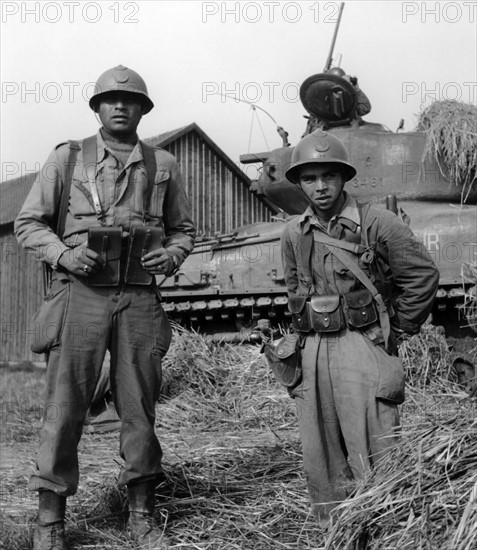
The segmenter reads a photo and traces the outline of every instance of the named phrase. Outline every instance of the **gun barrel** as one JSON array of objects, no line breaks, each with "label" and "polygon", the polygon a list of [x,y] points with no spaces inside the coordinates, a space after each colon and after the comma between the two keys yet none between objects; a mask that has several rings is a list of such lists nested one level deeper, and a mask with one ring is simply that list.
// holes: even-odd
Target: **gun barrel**
[{"label": "gun barrel", "polygon": [[343,8],[344,10],[344,2],[341,2],[340,5],[337,22],[335,28],[329,53],[325,66],[324,71],[325,73],[331,67],[332,59],[333,52],[341,19]]}]

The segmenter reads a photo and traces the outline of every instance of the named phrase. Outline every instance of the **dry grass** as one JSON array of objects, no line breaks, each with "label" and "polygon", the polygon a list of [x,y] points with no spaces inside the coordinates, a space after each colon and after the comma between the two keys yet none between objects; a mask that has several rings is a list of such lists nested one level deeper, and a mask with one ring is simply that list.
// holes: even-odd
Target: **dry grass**
[{"label": "dry grass", "polygon": [[471,327],[477,333],[477,257],[476,260],[472,262],[465,262],[462,264],[461,273],[464,291],[465,289],[463,308],[464,315],[467,320],[468,324],[467,326]]},{"label": "dry grass", "polygon": [[[449,372],[449,354],[438,330],[427,328],[421,338],[413,337],[402,351],[410,382],[406,404],[402,407],[403,427],[401,444],[357,489],[355,496],[341,506],[330,532],[320,532],[309,515],[305,481],[302,474],[301,453],[293,402],[272,378],[257,347],[207,344],[199,335],[177,330],[164,366],[171,397],[157,404],[157,430],[164,452],[166,478],[157,491],[157,512],[175,549],[234,550],[318,549],[339,550],[444,549],[471,550],[471,538],[477,536],[476,500],[477,444],[474,403],[455,385],[445,380]],[[36,509],[35,496],[26,491],[27,480],[34,464],[39,428],[38,402],[43,376],[42,372],[16,373],[3,370],[2,403],[9,402],[9,414],[3,416],[1,465],[2,484],[0,549],[17,550],[28,548]],[[79,492],[68,500],[68,537],[73,549],[117,550],[131,547],[124,531],[125,494],[115,486],[119,469],[118,434],[85,434],[80,444],[81,479]]]},{"label": "dry grass", "polygon": [[448,172],[450,180],[462,188],[461,196],[464,203],[475,189],[477,175],[476,171],[477,161],[477,109],[475,105],[453,100],[444,101],[436,101],[422,111],[419,116],[418,130],[424,130],[427,135],[427,143],[424,158],[428,155],[436,159],[443,173]]}]

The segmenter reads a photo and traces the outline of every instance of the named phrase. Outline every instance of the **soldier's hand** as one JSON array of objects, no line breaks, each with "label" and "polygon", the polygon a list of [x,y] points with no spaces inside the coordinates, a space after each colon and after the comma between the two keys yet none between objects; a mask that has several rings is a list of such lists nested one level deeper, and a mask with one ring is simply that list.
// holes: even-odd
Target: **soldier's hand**
[{"label": "soldier's hand", "polygon": [[151,274],[167,274],[172,272],[175,267],[174,257],[167,249],[163,248],[157,249],[149,252],[141,258],[142,267]]},{"label": "soldier's hand", "polygon": [[69,272],[80,277],[87,277],[92,273],[97,271],[103,267],[103,262],[100,255],[86,247],[86,245],[81,245],[79,246],[65,251],[60,257],[58,261],[59,265]]}]

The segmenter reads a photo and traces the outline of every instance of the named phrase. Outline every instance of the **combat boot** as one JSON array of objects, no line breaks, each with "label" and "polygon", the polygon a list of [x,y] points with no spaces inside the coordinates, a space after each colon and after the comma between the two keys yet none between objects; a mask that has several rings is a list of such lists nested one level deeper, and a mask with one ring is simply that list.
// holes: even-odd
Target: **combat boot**
[{"label": "combat boot", "polygon": [[157,550],[166,550],[170,548],[169,541],[154,518],[155,496],[155,481],[149,481],[127,486],[129,515],[128,522],[128,529],[130,537],[144,549]]},{"label": "combat boot", "polygon": [[68,550],[65,537],[64,521],[66,504],[66,497],[60,496],[54,492],[49,490],[41,490],[39,493],[39,508],[37,524],[34,534],[33,543],[33,550]]}]

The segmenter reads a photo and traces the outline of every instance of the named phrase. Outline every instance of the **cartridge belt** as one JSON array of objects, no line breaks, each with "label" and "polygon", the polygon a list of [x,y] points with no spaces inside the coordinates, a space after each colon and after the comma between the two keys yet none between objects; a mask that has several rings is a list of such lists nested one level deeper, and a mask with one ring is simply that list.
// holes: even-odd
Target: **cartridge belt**
[{"label": "cartridge belt", "polygon": [[379,318],[376,306],[370,291],[366,289],[360,289],[344,294],[322,295],[313,295],[309,297],[297,296],[289,296],[288,307],[292,315],[292,324],[295,330],[302,332],[330,333],[339,331],[347,327],[352,330],[364,329],[377,322]]}]

